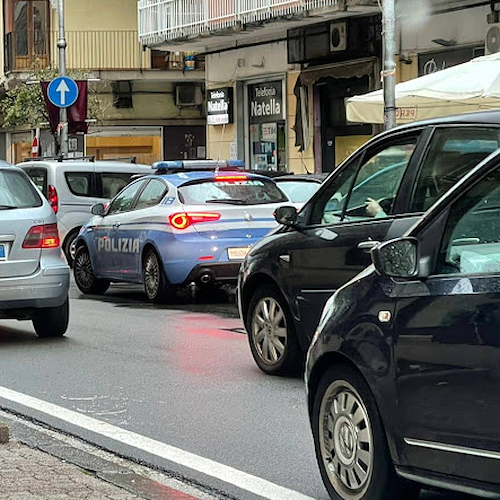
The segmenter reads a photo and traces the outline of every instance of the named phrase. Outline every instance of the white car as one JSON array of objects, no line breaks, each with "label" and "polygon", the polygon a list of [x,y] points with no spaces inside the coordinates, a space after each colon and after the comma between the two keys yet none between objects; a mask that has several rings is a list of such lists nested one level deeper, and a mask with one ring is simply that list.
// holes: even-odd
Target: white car
[{"label": "white car", "polygon": [[93,204],[111,199],[138,174],[151,174],[151,166],[134,164],[118,161],[96,161],[66,160],[62,161],[41,159],[27,161],[18,165],[29,175],[35,184],[49,201],[54,211],[57,215],[63,250],[69,263],[72,264],[70,249],[71,245],[84,223],[88,221],[91,216],[90,209]]}]

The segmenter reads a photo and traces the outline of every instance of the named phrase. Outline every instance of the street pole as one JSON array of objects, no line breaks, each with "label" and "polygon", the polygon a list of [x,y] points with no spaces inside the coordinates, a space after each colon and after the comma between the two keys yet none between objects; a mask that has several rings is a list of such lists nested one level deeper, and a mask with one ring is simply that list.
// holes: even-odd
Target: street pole
[{"label": "street pole", "polygon": [[396,101],[395,96],[396,74],[396,64],[395,60],[396,54],[395,31],[395,0],[382,0],[383,12],[383,29],[384,51],[383,83],[384,97],[384,119],[386,131],[396,126]]},{"label": "street pole", "polygon": [[[58,0],[59,37],[57,45],[59,52],[59,76],[66,76],[66,50],[67,44],[65,36],[65,25],[64,4],[64,0]],[[61,126],[60,135],[60,152],[63,158],[67,158],[69,149],[68,144],[68,129],[67,108],[60,108],[59,115],[59,121]]]}]

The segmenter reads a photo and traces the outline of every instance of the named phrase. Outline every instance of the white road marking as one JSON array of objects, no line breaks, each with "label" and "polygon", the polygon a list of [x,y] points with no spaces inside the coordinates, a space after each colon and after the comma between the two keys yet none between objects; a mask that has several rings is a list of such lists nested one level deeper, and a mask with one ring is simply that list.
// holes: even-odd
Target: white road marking
[{"label": "white road marking", "polygon": [[63,421],[149,453],[156,456],[200,472],[252,493],[271,500],[315,500],[310,497],[231,467],[149,438],[81,414],[42,400],[0,386],[0,397],[51,416]]}]

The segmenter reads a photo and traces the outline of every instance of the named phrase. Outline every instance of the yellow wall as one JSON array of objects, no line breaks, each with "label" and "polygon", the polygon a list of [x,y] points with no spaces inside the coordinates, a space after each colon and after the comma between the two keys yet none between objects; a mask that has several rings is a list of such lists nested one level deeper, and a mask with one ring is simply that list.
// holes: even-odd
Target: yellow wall
[{"label": "yellow wall", "polygon": [[413,54],[405,58],[406,63],[397,59],[397,71],[396,78],[398,83],[410,80],[418,77],[418,55]]},{"label": "yellow wall", "polygon": [[108,83],[102,83],[98,85],[100,106],[103,111],[102,116],[104,120],[143,120],[147,119],[152,120],[177,119],[202,119],[202,111],[201,106],[187,106],[179,107],[175,104],[174,89],[174,84],[170,82],[153,82],[135,81],[133,84],[133,108],[129,108],[121,109],[114,107],[111,85]]},{"label": "yellow wall", "polygon": [[214,159],[231,159],[231,143],[236,140],[236,124],[228,124],[224,126],[220,125],[207,125],[207,158]]},{"label": "yellow wall", "polygon": [[[136,31],[138,27],[137,14],[137,0],[66,0],[65,5],[66,30],[131,30]],[[52,29],[57,29],[57,17],[55,16],[55,22]]]}]

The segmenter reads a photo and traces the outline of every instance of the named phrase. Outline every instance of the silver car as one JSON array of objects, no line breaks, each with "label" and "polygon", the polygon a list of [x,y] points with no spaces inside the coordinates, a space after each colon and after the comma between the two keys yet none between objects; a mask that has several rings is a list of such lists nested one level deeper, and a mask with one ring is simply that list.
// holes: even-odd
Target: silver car
[{"label": "silver car", "polygon": [[21,169],[11,166],[0,165],[0,318],[24,320],[31,320],[38,337],[60,337],[66,332],[69,316],[68,290],[69,286],[69,268],[62,253],[56,217],[49,203],[39,192],[29,178]]}]

